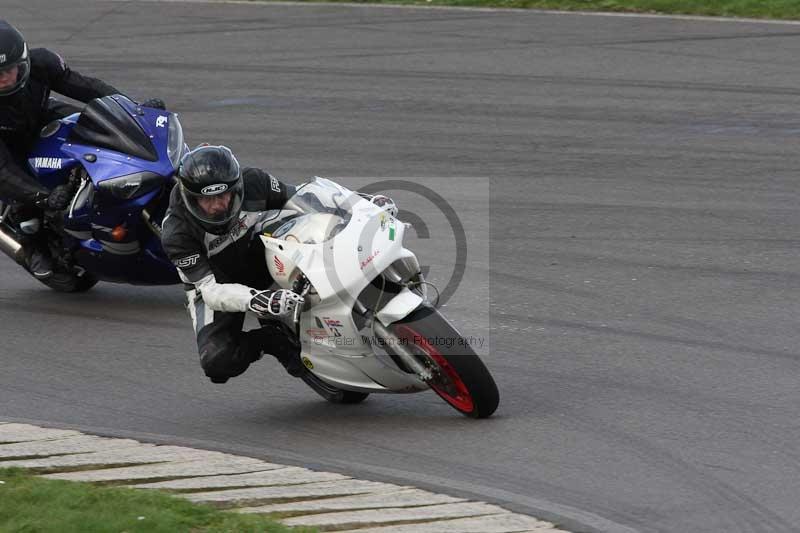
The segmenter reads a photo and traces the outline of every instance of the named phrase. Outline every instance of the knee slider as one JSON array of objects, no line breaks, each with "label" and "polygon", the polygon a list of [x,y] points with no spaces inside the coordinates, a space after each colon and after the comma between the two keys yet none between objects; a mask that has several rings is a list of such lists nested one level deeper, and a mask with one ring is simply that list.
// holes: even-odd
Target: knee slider
[{"label": "knee slider", "polygon": [[200,353],[201,365],[206,375],[210,378],[219,380],[223,380],[240,375],[248,368],[251,361],[242,357],[242,348],[235,342],[217,342],[211,341],[203,347]]},{"label": "knee slider", "polygon": [[231,375],[230,368],[231,350],[224,345],[210,342],[200,351],[200,363],[206,375],[213,380],[218,379],[222,379],[227,380]]}]

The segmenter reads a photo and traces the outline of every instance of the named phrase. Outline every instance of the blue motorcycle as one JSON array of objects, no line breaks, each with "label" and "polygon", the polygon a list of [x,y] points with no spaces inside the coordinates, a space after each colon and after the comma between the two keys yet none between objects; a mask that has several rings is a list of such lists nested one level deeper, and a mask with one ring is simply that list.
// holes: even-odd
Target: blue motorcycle
[{"label": "blue motorcycle", "polygon": [[175,284],[180,282],[175,268],[165,255],[160,242],[161,225],[175,181],[174,175],[181,157],[187,149],[177,114],[141,106],[120,94],[92,100],[83,111],[52,122],[43,128],[35,146],[27,161],[31,173],[48,189],[64,184],[71,185],[74,195],[68,208],[59,212],[45,212],[45,217],[27,220],[11,206],[0,202],[0,249],[25,267],[20,241],[26,238],[45,239],[54,259],[54,275],[41,282],[62,293],[87,291],[99,281],[147,285]]}]

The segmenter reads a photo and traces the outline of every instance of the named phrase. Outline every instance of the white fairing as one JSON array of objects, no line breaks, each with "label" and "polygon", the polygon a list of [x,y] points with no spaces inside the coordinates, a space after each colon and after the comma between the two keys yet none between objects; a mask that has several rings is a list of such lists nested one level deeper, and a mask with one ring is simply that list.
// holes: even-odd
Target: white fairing
[{"label": "white fairing", "polygon": [[[400,370],[390,357],[373,348],[371,331],[358,331],[352,316],[354,302],[371,281],[396,260],[415,255],[403,247],[404,225],[376,206],[331,181],[319,178],[299,190],[296,196],[313,192],[324,200],[325,193],[332,195],[335,212],[316,212],[307,206],[299,208],[302,213],[275,230],[272,236],[262,235],[269,269],[276,283],[289,290],[301,272],[314,287],[305,299],[309,304],[301,316],[300,331],[304,361],[314,374],[338,388],[366,392],[414,392],[427,389],[427,385],[414,375]],[[392,298],[387,295],[385,304],[377,315],[381,323],[387,325],[408,315],[422,303],[422,298],[406,289]]]},{"label": "white fairing", "polygon": [[405,288],[387,303],[388,304],[375,314],[379,321],[386,326],[404,318],[423,303],[423,298],[417,294],[412,292],[407,288]]}]

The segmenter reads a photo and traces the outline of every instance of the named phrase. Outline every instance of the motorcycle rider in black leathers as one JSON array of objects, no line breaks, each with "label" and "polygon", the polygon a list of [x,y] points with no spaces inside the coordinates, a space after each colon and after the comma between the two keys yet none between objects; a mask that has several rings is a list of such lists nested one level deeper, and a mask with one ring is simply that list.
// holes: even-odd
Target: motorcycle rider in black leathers
[{"label": "motorcycle rider in black leathers", "polygon": [[[300,346],[294,333],[289,331],[281,320],[292,315],[295,307],[303,303],[302,297],[289,290],[267,290],[271,283],[262,242],[252,230],[267,209],[281,209],[294,192],[294,187],[285,184],[258,168],[242,168],[228,147],[204,145],[184,155],[177,173],[178,183],[171,193],[170,204],[162,225],[162,246],[176,267],[187,291],[188,309],[196,334],[201,366],[213,383],[223,383],[245,371],[251,363],[260,358],[262,350],[277,357],[291,375],[300,376],[304,369],[300,360]],[[261,328],[244,332],[242,328],[248,310],[260,320]]]},{"label": "motorcycle rider in black leathers", "polygon": [[[101,80],[82,75],[69,68],[58,54],[43,48],[29,50],[21,33],[6,21],[0,19],[0,199],[17,203],[19,220],[40,218],[42,208],[59,211],[67,206],[74,192],[68,185],[59,185],[49,192],[24,170],[26,156],[38,137],[41,128],[50,122],[81,110],[77,107],[50,97],[51,90],[85,103],[96,98],[121,92]],[[29,235],[23,242],[28,269],[40,280],[52,276],[52,259],[39,231],[39,235]],[[154,99],[142,104],[163,108],[163,102]]]}]

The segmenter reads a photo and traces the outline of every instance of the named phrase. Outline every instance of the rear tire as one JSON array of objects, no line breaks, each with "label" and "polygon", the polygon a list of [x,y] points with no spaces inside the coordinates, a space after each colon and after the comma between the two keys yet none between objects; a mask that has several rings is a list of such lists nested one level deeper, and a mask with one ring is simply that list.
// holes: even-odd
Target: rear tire
[{"label": "rear tire", "polygon": [[473,418],[485,418],[491,416],[499,405],[499,393],[493,378],[484,364],[457,330],[434,308],[426,306],[417,309],[404,319],[393,324],[389,327],[397,337],[404,341],[405,346],[433,371],[434,377],[428,383],[439,396],[459,412]]},{"label": "rear tire", "polygon": [[50,278],[42,280],[34,277],[38,281],[52,289],[58,292],[69,293],[81,293],[89,290],[98,283],[98,279],[86,273],[80,276],[74,273],[66,273],[56,271]]},{"label": "rear tire", "polygon": [[309,371],[303,374],[301,378],[308,386],[329,402],[337,404],[355,404],[360,403],[368,397],[370,393],[366,393],[344,390],[330,385]]}]

